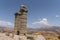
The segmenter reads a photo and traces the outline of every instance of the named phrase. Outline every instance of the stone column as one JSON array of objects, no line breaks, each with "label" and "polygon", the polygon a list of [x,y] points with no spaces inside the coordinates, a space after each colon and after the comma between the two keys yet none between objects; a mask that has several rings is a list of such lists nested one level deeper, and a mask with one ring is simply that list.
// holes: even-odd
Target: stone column
[{"label": "stone column", "polygon": [[22,5],[19,12],[15,13],[15,25],[14,30],[15,34],[20,35],[21,34],[25,35],[27,32],[26,31],[27,19],[27,11],[28,11],[26,7],[27,6]]},{"label": "stone column", "polygon": [[27,20],[27,15],[24,11],[21,16],[21,24],[20,33],[25,35],[26,34],[26,30]]},{"label": "stone column", "polygon": [[15,34],[19,35],[21,25],[20,16],[22,14],[18,13],[15,13],[15,25],[14,30]]},{"label": "stone column", "polygon": [[27,6],[21,5],[20,11],[21,13],[21,17],[20,18],[21,22],[20,33],[21,34],[27,35],[25,34],[27,33],[26,29],[27,25],[26,27],[27,23],[27,13],[28,11],[26,7]]}]

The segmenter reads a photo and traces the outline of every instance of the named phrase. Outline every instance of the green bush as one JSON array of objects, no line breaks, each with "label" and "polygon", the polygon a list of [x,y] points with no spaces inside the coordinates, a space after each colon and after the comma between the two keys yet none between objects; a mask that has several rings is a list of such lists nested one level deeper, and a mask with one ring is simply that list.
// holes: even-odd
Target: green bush
[{"label": "green bush", "polygon": [[33,40],[33,37],[27,37],[27,39],[29,39]]}]

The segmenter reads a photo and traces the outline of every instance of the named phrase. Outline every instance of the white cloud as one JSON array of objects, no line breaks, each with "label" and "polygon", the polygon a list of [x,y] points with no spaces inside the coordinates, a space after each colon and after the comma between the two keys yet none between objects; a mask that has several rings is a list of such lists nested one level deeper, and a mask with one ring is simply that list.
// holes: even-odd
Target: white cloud
[{"label": "white cloud", "polygon": [[47,18],[44,18],[40,20],[33,23],[31,23],[36,25],[37,24],[45,25],[49,25]]},{"label": "white cloud", "polygon": [[0,26],[5,27],[13,27],[15,25],[11,22],[5,21],[1,21],[0,19]]},{"label": "white cloud", "polygon": [[60,17],[59,15],[56,15],[56,17]]}]

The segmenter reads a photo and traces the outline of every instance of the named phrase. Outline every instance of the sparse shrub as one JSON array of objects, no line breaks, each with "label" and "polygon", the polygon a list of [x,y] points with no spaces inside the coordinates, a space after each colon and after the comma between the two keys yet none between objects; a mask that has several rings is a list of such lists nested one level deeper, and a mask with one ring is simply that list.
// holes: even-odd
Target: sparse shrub
[{"label": "sparse shrub", "polygon": [[9,36],[9,33],[6,33],[6,36]]},{"label": "sparse shrub", "polygon": [[60,36],[58,36],[58,39],[60,39]]},{"label": "sparse shrub", "polygon": [[33,40],[33,37],[27,37],[27,39]]}]

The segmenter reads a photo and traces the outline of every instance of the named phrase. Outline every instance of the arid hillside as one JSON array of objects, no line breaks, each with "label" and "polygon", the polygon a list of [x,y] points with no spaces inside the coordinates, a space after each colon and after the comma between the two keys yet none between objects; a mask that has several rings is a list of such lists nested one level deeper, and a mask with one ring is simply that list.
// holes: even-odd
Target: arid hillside
[{"label": "arid hillside", "polygon": [[[56,34],[60,35],[60,27],[56,26],[51,26],[53,27],[43,27],[38,29],[28,28],[27,29],[27,33],[31,34],[37,32],[42,31],[40,32],[44,31],[47,32],[48,31],[58,33]],[[0,32],[13,32],[14,30],[14,28],[2,27],[0,27]]]}]

